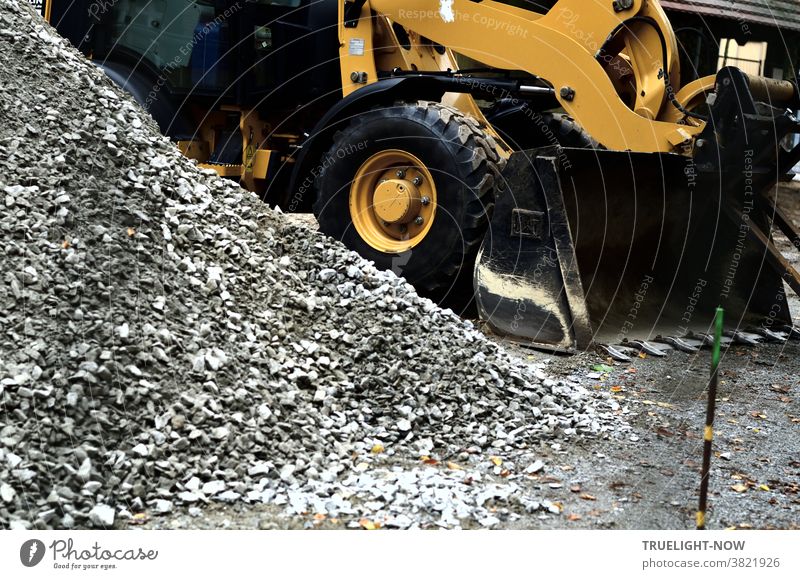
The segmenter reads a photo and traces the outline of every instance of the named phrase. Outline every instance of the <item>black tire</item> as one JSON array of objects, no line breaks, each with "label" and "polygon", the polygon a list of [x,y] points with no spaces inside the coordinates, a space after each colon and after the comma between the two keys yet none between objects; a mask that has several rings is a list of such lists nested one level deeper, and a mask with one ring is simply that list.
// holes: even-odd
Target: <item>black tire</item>
[{"label": "black tire", "polygon": [[515,150],[522,150],[541,147],[552,146],[579,148],[600,148],[600,146],[585,130],[566,114],[553,112],[537,112],[520,105],[510,106],[501,102],[487,115],[487,119],[500,136]]},{"label": "black tire", "polygon": [[[392,270],[403,277],[423,294],[437,300],[462,299],[464,293],[472,294],[471,283],[456,283],[462,279],[471,280],[475,256],[486,231],[494,197],[493,189],[505,161],[497,154],[495,141],[482,131],[478,123],[454,108],[433,102],[419,101],[370,110],[354,118],[346,128],[336,133],[332,147],[324,158],[330,161],[317,180],[318,196],[313,208],[321,231],[338,240],[367,259],[374,261],[379,268]],[[378,251],[363,240],[352,223],[349,206],[350,188],[354,177],[363,163],[375,154],[390,149],[400,149],[418,157],[432,174],[437,193],[437,212],[429,231],[419,244],[401,254]],[[461,270],[470,274],[458,277]]]}]

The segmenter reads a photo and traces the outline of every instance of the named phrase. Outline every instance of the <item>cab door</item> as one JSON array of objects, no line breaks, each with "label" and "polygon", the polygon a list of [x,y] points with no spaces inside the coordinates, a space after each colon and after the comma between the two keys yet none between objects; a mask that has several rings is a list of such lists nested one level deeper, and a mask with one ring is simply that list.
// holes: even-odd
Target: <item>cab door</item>
[{"label": "cab door", "polygon": [[238,37],[244,39],[241,48],[241,60],[244,70],[240,99],[245,106],[255,106],[268,98],[270,106],[283,106],[312,97],[321,90],[318,85],[328,84],[328,68],[319,64],[337,58],[338,48],[336,33],[337,3],[333,1],[291,0],[256,0],[246,4]]}]

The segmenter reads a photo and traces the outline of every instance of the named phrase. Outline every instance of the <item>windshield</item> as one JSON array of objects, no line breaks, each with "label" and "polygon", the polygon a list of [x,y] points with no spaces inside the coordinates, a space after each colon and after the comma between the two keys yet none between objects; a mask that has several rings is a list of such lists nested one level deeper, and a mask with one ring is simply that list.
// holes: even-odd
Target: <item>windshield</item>
[{"label": "windshield", "polygon": [[137,63],[144,61],[161,74],[172,88],[191,90],[196,88],[217,89],[224,88],[229,81],[228,67],[224,66],[230,47],[230,20],[241,8],[238,3],[223,3],[210,1],[174,0],[119,0],[107,8],[105,13],[95,15],[102,21],[96,28],[95,56],[106,57],[111,54],[121,54]]}]

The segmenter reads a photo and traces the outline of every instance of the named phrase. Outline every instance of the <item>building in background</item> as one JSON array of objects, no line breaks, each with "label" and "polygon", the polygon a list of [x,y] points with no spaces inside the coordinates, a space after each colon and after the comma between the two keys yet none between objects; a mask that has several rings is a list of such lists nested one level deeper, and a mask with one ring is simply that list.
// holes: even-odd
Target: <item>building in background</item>
[{"label": "building in background", "polygon": [[800,66],[800,0],[661,0],[661,4],[667,12],[681,44],[682,79],[689,79],[712,74],[724,65],[736,66],[749,73],[780,79],[796,77]]}]

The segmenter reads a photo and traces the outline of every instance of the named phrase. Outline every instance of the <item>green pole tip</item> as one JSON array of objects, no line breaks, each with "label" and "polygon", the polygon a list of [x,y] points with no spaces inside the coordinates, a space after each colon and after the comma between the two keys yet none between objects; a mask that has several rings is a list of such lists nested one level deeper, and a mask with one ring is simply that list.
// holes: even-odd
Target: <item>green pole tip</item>
[{"label": "green pole tip", "polygon": [[719,362],[723,325],[724,309],[719,306],[716,308],[715,321],[715,332],[713,349],[712,354],[712,371],[717,368]]}]

